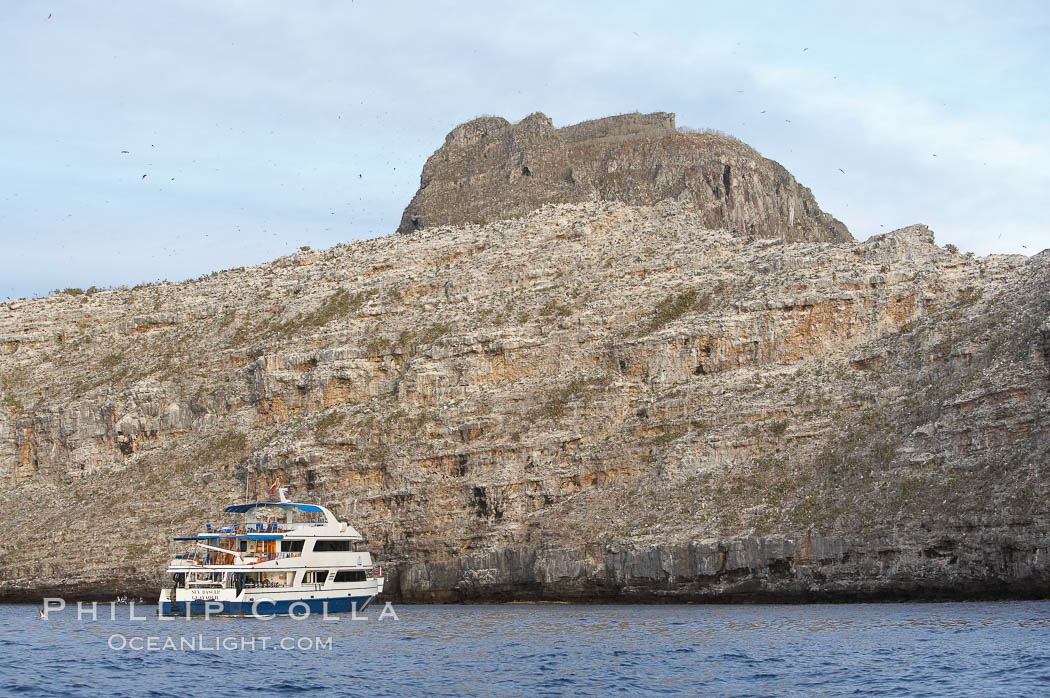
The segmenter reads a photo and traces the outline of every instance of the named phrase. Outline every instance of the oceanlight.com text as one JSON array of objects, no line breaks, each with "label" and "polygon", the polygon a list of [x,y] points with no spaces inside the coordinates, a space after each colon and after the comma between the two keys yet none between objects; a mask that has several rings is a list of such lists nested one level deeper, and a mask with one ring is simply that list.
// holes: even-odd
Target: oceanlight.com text
[{"label": "oceanlight.com text", "polygon": [[331,651],[333,647],[333,637],[306,636],[298,637],[287,636],[276,638],[268,636],[241,637],[233,636],[208,636],[201,634],[194,636],[129,636],[118,633],[110,636],[107,644],[110,649],[120,651],[154,652],[159,651],[180,651],[184,652],[205,651],[264,651],[271,650],[294,651]]}]

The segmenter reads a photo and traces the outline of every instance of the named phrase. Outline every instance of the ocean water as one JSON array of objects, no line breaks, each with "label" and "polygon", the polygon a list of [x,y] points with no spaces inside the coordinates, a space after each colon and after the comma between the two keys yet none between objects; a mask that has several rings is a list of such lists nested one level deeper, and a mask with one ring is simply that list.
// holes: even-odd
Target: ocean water
[{"label": "ocean water", "polygon": [[356,621],[346,614],[334,622],[317,616],[306,619],[157,619],[154,606],[139,607],[133,620],[127,607],[99,606],[99,619],[80,618],[69,608],[43,621],[34,606],[0,605],[0,694],[80,696],[403,695],[791,695],[1032,696],[1050,694],[1050,602],[814,605],[801,606],[611,605],[391,606],[398,619],[379,617],[383,607],[370,608]]}]

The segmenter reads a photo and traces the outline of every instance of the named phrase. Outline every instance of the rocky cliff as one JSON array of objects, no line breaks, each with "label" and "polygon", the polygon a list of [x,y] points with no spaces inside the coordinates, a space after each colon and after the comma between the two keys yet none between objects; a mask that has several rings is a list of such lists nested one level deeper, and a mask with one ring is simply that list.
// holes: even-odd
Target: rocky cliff
[{"label": "rocky cliff", "polygon": [[190,533],[232,501],[263,496],[274,479],[293,485],[296,499],[322,502],[363,530],[388,576],[388,595],[401,600],[595,599],[796,600],[1045,595],[1050,588],[1050,254],[975,258],[940,248],[927,228],[916,225],[865,241],[755,237],[711,225],[707,212],[690,201],[665,201],[652,207],[606,202],[547,204],[517,219],[434,228],[295,255],[182,283],[61,294],[0,304],[0,523],[0,599],[33,599],[50,592],[81,596],[155,592],[162,580],[170,535]]},{"label": "rocky cliff", "polygon": [[852,239],[844,224],[820,210],[810,190],[799,184],[783,167],[738,140],[719,132],[678,132],[673,113],[626,114],[555,129],[547,116],[536,112],[514,125],[499,117],[482,117],[456,127],[424,166],[418,191],[402,216],[399,233],[442,225],[483,224],[524,214],[545,204],[614,201],[646,206],[670,199],[695,209],[706,228],[722,228],[749,238],[779,237],[787,241],[848,241]]}]

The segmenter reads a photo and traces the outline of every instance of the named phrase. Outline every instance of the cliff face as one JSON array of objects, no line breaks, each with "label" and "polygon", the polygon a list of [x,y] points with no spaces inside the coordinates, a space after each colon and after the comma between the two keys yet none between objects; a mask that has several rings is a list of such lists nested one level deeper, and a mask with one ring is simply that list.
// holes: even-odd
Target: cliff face
[{"label": "cliff face", "polygon": [[499,117],[482,117],[456,127],[446,138],[445,143],[425,164],[417,193],[405,211],[398,231],[403,233],[439,225],[482,224],[523,215],[545,204],[614,201],[646,206],[670,199],[696,209],[704,226],[714,229],[723,228],[747,238],[779,237],[787,241],[852,241],[846,226],[820,209],[809,189],[799,184],[785,169],[734,138],[718,133],[678,133],[673,113],[616,115],[555,130],[549,117],[537,112],[514,125]]},{"label": "cliff face", "polygon": [[754,240],[708,227],[704,213],[687,204],[667,202],[653,208],[607,203],[547,205],[517,220],[435,229],[292,255],[258,267],[223,272],[195,281],[10,302],[0,305],[0,523],[0,596],[7,600],[66,594],[154,593],[162,579],[170,535],[191,532],[232,501],[263,496],[274,479],[291,484],[296,499],[322,502],[363,530],[389,578],[387,590],[394,599],[838,599],[970,595],[1043,595],[1050,589],[1048,510],[1050,255],[972,258],[938,249],[926,227],[914,226],[860,243]]}]

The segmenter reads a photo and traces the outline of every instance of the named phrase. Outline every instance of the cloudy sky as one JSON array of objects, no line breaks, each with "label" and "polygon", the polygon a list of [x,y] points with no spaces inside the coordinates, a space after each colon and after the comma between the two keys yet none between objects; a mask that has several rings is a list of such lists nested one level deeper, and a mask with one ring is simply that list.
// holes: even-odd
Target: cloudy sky
[{"label": "cloudy sky", "polygon": [[787,167],[858,239],[920,221],[933,228],[939,241],[981,254],[1006,251],[1032,254],[1050,245],[1049,6],[1044,3],[888,2],[869,3],[529,2],[442,3],[200,0],[179,2],[41,2],[0,4],[0,146],[0,299],[43,294],[53,289],[193,278],[217,269],[259,263],[306,245],[321,249],[346,240],[390,234],[417,186],[422,165],[454,125],[485,113],[516,120],[541,110],[559,126],[626,111],[674,111],[680,126],[716,128],[731,133]]}]

